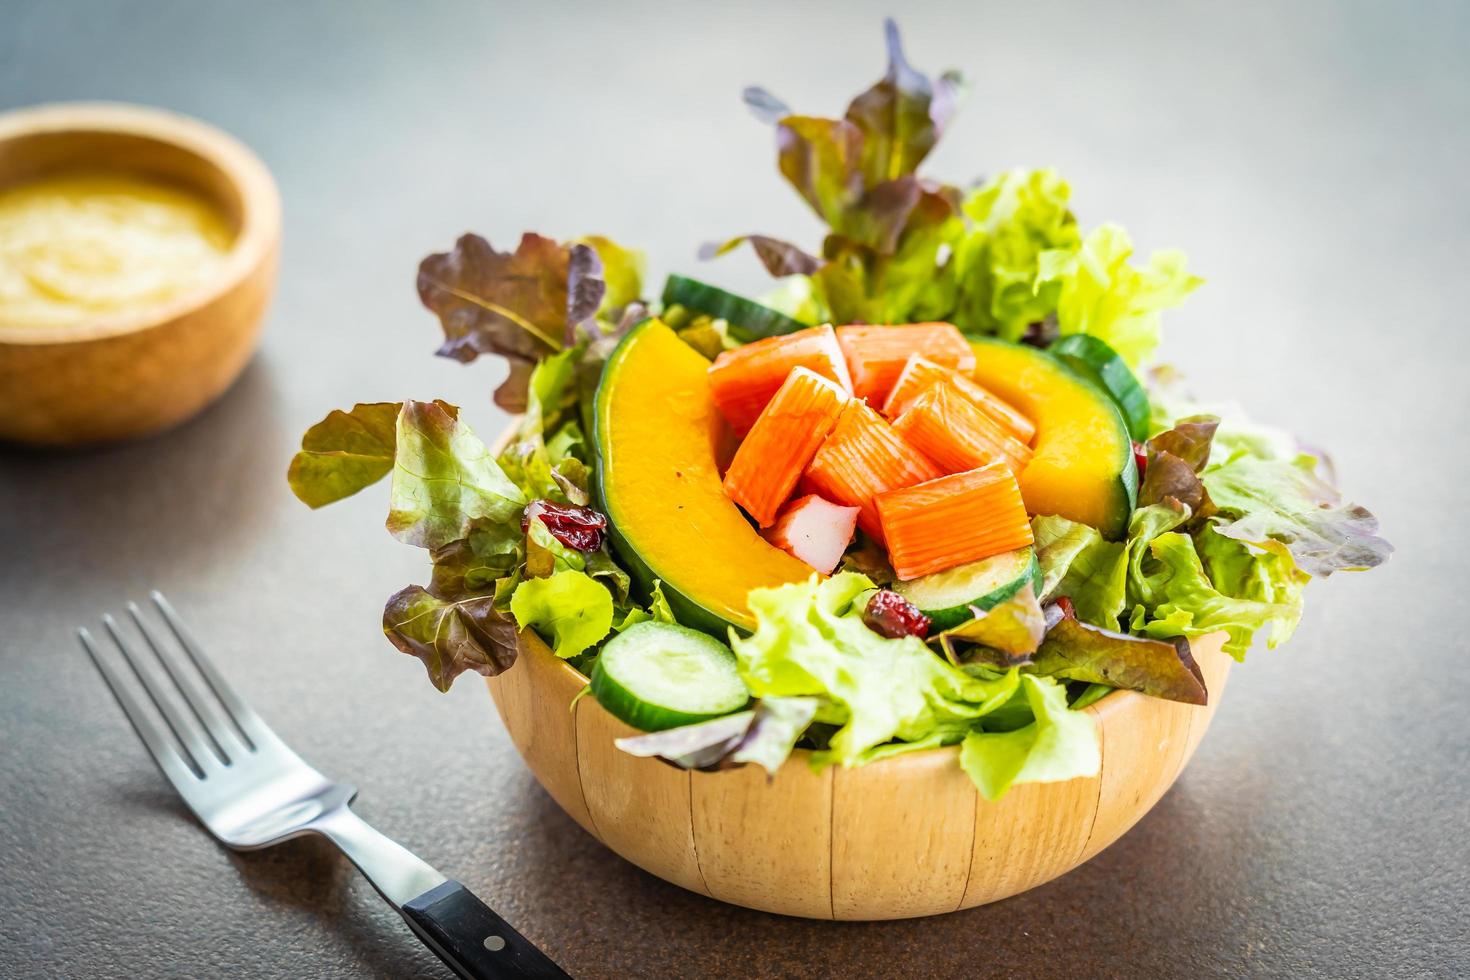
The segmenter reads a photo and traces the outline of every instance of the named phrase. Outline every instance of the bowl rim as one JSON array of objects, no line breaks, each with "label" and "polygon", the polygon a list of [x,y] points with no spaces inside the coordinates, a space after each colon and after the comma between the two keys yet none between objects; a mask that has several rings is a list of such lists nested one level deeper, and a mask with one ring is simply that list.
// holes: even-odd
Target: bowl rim
[{"label": "bowl rim", "polygon": [[222,267],[213,277],[165,302],[62,326],[35,327],[0,323],[0,344],[35,346],[80,343],[144,331],[165,324],[197,310],[237,288],[268,259],[281,235],[281,201],[275,181],[261,159],[241,141],[206,122],[165,109],[131,103],[82,101],[38,104],[0,114],[0,144],[41,134],[74,132],[134,136],[168,144],[217,168],[233,186],[240,198],[240,226]]}]

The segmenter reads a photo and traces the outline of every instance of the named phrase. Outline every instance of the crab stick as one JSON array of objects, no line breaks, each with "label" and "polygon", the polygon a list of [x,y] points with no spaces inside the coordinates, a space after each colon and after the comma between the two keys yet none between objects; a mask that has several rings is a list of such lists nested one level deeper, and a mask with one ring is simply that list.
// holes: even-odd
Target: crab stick
[{"label": "crab stick", "polygon": [[835,382],[846,391],[851,392],[852,386],[845,361],[832,326],[820,326],[781,336],[762,339],[720,354],[709,368],[708,379],[713,400],[737,435],[744,436],[794,368],[803,367]]},{"label": "crab stick", "polygon": [[1003,461],[1017,476],[1023,471],[1033,455],[1032,450],[1005,430],[989,416],[980,410],[947,379],[932,384],[914,399],[908,408],[892,425],[895,430],[948,473],[962,472],[996,461]]},{"label": "crab stick", "polygon": [[1026,546],[1034,542],[1028,517],[1014,474],[1000,462],[877,495],[876,502],[891,564],[899,580],[908,580]]},{"label": "crab stick", "polygon": [[943,475],[943,471],[909,443],[862,400],[851,399],[837,423],[808,466],[802,483],[825,498],[843,505],[860,508],[857,524],[877,540],[882,540],[882,531],[873,499],[881,492],[920,483]]},{"label": "crab stick", "polygon": [[859,508],[837,505],[816,495],[808,495],[795,500],[784,508],[775,524],[763,533],[767,541],[823,574],[832,574],[855,533]]},{"label": "crab stick", "polygon": [[974,381],[967,375],[935,363],[918,354],[912,354],[882,407],[882,414],[891,419],[895,419],[904,413],[921,393],[936,382],[947,381],[957,390],[1019,441],[1029,445],[1035,435],[1036,425],[1018,410]]},{"label": "crab stick", "polygon": [[955,369],[969,375],[975,368],[976,358],[973,350],[958,329],[947,323],[922,323],[888,326],[850,325],[837,328],[836,333],[853,385],[852,390],[857,397],[865,398],[876,406],[883,404],[912,354],[919,353],[936,364]]},{"label": "crab stick", "polygon": [[727,495],[744,509],[762,527],[773,525],[780,507],[788,500],[797,482],[837,422],[851,396],[838,383],[800,366],[792,371],[762,411],[734,456],[722,482]]}]

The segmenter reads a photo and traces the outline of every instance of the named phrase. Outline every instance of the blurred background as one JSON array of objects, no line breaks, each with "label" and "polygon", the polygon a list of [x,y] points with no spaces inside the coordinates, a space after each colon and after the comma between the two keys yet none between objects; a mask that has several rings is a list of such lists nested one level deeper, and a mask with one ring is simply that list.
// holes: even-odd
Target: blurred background
[{"label": "blurred background", "polygon": [[[0,973],[38,975],[439,976],[439,968],[341,859],[308,841],[250,858],[223,854],[188,819],[147,761],[69,633],[82,620],[160,587],[185,611],[262,714],[321,768],[359,783],[366,817],[478,892],[577,975],[867,972],[879,947],[903,975],[1015,974],[1456,974],[1470,968],[1470,892],[1463,846],[1470,809],[1463,573],[1469,281],[1470,7],[1462,3],[982,3],[662,4],[0,2],[0,109],[68,99],[126,100],[177,109],[229,130],[258,151],[280,182],[286,223],[279,288],[259,355],[224,399],[182,428],[142,443],[71,455],[0,449]],[[378,630],[384,597],[426,574],[420,555],[386,536],[382,487],[315,515],[291,498],[283,474],[302,430],[332,409],[359,401],[444,397],[488,438],[506,422],[489,398],[501,368],[433,358],[440,331],[413,292],[417,260],[472,229],[505,249],[526,229],[561,238],[597,232],[646,250],[650,293],[674,270],[752,292],[769,282],[747,254],[700,264],[699,244],[754,230],[818,247],[819,222],[777,174],[772,133],[741,106],[741,87],[759,82],[802,111],[831,115],[884,71],[881,18],[893,12],[917,68],[964,70],[971,96],[924,169],[960,184],[1007,167],[1055,165],[1070,181],[1081,224],[1121,221],[1141,249],[1179,246],[1208,284],[1166,319],[1164,359],[1181,366],[1202,398],[1227,398],[1333,452],[1344,487],[1378,515],[1399,552],[1384,569],[1313,587],[1297,639],[1236,671],[1214,731],[1179,784],[1132,834],[1068,878],[998,906],[922,922],[853,927],[804,923],[721,906],[650,878],[604,851],[558,811],[517,760],[476,678],[441,697]]]}]

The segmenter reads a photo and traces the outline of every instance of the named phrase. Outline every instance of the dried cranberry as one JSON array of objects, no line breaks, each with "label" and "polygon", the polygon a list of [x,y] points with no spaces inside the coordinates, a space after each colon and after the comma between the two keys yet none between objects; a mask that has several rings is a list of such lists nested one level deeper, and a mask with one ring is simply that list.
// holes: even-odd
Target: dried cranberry
[{"label": "dried cranberry", "polygon": [[927,637],[931,624],[930,619],[919,611],[915,606],[896,592],[886,589],[877,591],[870,599],[863,614],[863,622],[876,633],[889,638],[899,638],[907,636]]},{"label": "dried cranberry", "polygon": [[1139,480],[1142,481],[1146,473],[1148,452],[1146,446],[1136,441],[1131,444],[1137,469]]},{"label": "dried cranberry", "polygon": [[527,506],[522,519],[522,530],[528,530],[531,519],[539,520],[553,537],[566,547],[582,552],[593,552],[601,547],[607,525],[607,517],[592,508],[572,505],[561,505],[539,498]]}]

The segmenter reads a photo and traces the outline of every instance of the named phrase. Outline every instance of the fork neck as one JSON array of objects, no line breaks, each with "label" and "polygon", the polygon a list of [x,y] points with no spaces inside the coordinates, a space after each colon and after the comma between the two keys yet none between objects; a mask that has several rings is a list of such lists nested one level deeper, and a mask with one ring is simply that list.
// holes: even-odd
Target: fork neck
[{"label": "fork neck", "polygon": [[405,903],[444,883],[448,878],[427,863],[387,836],[369,825],[348,807],[344,805],[328,811],[311,822],[310,829],[326,837],[336,845],[394,908],[400,910]]}]

